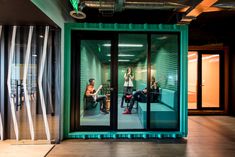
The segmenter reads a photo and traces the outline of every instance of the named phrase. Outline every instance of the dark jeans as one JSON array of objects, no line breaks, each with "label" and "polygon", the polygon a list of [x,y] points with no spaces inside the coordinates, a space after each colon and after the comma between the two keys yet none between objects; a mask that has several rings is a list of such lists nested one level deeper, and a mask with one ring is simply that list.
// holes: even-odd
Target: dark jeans
[{"label": "dark jeans", "polygon": [[[135,101],[142,102],[146,103],[147,101],[147,95],[142,91],[137,91],[133,96],[133,97],[130,102],[130,107],[129,105],[128,109],[131,113],[131,111],[135,103]],[[150,101],[151,103],[155,102],[159,102],[158,101],[159,90],[157,89],[155,90],[151,90],[150,95]]]},{"label": "dark jeans", "polygon": [[123,107],[123,104],[126,94],[132,94],[133,88],[134,87],[124,87],[124,90],[121,102],[121,107]]},{"label": "dark jeans", "polygon": [[97,97],[96,101],[99,102],[100,102],[100,109],[102,110],[106,110],[106,96],[104,95],[101,95],[97,96]]},{"label": "dark jeans", "polygon": [[147,95],[142,91],[138,91],[136,92],[135,92],[130,102],[130,104],[128,108],[129,111],[131,111],[135,103],[135,101],[142,102],[147,102]]}]

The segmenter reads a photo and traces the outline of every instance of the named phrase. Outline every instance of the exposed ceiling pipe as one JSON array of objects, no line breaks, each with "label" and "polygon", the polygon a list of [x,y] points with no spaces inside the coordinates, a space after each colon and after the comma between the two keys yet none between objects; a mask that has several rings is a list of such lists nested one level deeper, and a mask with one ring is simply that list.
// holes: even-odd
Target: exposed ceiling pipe
[{"label": "exposed ceiling pipe", "polygon": [[111,1],[105,2],[101,0],[102,1],[83,1],[87,7],[92,8],[103,9],[101,8],[109,9],[107,8],[113,9],[114,7],[115,11],[121,11],[127,9],[133,9],[148,10],[152,10],[159,9],[163,10],[170,9],[179,9],[187,6],[181,4],[169,2],[158,2],[154,1],[150,2],[125,2],[125,0],[118,0],[115,2],[116,1]]},{"label": "exposed ceiling pipe", "polygon": [[126,2],[125,0],[108,0],[110,1],[104,0],[98,0],[94,1],[88,0],[70,0],[71,3],[74,9],[74,11],[71,11],[70,14],[73,17],[78,19],[82,19],[86,18],[86,16],[84,12],[82,12],[82,9],[85,7],[91,8],[95,8],[99,10],[103,15],[113,15],[115,11],[116,12],[120,12],[124,10],[132,9],[137,10],[156,10],[156,9],[160,10],[179,9],[186,7],[187,6],[182,4],[170,2],[157,2],[153,0],[151,1],[146,2],[130,1]]}]

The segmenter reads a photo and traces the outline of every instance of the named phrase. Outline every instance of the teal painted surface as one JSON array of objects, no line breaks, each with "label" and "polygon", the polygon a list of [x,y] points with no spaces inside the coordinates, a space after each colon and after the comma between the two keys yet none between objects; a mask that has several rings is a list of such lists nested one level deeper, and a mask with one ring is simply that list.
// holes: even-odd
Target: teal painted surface
[{"label": "teal painted surface", "polygon": [[153,35],[151,36],[152,42],[151,42],[154,47],[157,47],[151,49],[151,61],[152,73],[151,75],[155,76],[156,79],[159,83],[160,87],[164,89],[168,89],[176,91],[178,90],[178,82],[179,84],[178,78],[178,74],[179,68],[178,64],[179,60],[178,61],[179,56],[178,49],[178,42],[177,35],[173,34],[174,35],[167,34],[164,36],[168,38],[167,39],[161,40],[155,40],[163,36],[164,37],[163,35]]},{"label": "teal painted surface", "polygon": [[161,102],[166,105],[170,107],[171,108],[172,108],[176,110],[178,108],[178,104],[177,100],[178,100],[177,98],[178,96],[176,92],[177,91],[165,89],[162,89],[161,92],[160,102]]},{"label": "teal painted surface", "polygon": [[81,50],[81,58],[80,75],[81,73],[80,80],[81,85],[80,90],[80,114],[83,115],[84,109],[84,105],[85,105],[84,101],[83,97],[84,98],[86,87],[89,83],[89,79],[92,78],[96,79],[95,80],[95,89],[97,89],[102,82],[101,83],[102,70],[101,63],[95,54],[94,53],[96,52],[91,51],[89,48],[89,41],[83,40],[81,42],[80,52]]},{"label": "teal painted surface", "polygon": [[[143,24],[144,25],[138,24],[118,24],[86,23],[71,23],[69,24],[65,24],[66,33],[65,40],[65,63],[64,61],[65,69],[65,84],[64,119],[64,136],[68,138],[99,138],[97,139],[104,138],[160,138],[169,137],[174,138],[179,137],[183,137],[187,136],[188,131],[187,126],[187,59],[188,29],[186,25],[160,25],[162,24],[157,25]],[[71,47],[70,46],[71,30],[85,30],[108,31],[129,31],[133,32],[136,31],[147,32],[149,31],[157,33],[158,32],[179,32],[180,34],[180,94],[180,131],[149,131],[145,132],[141,131],[125,132],[113,132],[115,131],[107,132],[70,132],[69,130],[70,118],[69,120],[70,114],[70,72],[71,64],[70,66],[71,59],[70,61],[71,50],[70,52]]]},{"label": "teal painted surface", "polygon": [[[177,98],[178,96],[174,90],[162,89],[160,91],[161,98],[160,96],[159,103],[151,103],[150,106],[150,126],[151,128],[164,129],[173,129],[177,130],[177,126],[179,122],[178,117],[178,105]],[[138,113],[141,121],[144,126],[146,126],[146,113],[147,115],[146,103],[139,103],[138,102],[140,111]]]}]

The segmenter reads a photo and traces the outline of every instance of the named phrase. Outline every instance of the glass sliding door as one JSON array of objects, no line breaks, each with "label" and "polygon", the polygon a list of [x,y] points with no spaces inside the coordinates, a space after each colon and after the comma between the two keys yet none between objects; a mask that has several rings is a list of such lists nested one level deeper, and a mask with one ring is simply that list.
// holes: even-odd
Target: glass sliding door
[{"label": "glass sliding door", "polygon": [[198,92],[197,93],[198,76],[198,52],[196,51],[189,51],[188,54],[188,109],[197,109],[197,98]]},{"label": "glass sliding door", "polygon": [[5,32],[8,37],[6,42],[8,43],[8,67],[7,72],[8,106],[8,119],[7,124],[9,127],[8,137],[12,139],[29,139],[34,140],[38,139],[49,140],[58,140],[59,136],[60,90],[60,84],[56,84],[60,81],[60,65],[59,42],[58,33],[56,29],[52,29],[48,26],[44,27],[36,26],[14,26],[9,28],[9,32]]},{"label": "glass sliding door", "polygon": [[111,38],[96,32],[80,32],[78,33],[75,31],[72,36],[71,70],[71,97],[71,113],[70,122],[72,131],[87,131],[110,130],[112,123],[112,105],[113,91],[111,87],[113,82],[112,81],[113,74],[112,67],[113,54],[110,52],[113,48],[113,44]]},{"label": "glass sliding door", "polygon": [[80,96],[80,126],[110,126],[110,116],[109,112],[110,106],[110,94],[109,90],[110,82],[110,77],[111,49],[111,41],[107,40],[81,40],[80,47],[80,64],[81,62],[80,69],[80,92],[79,90]]},{"label": "glass sliding door", "polygon": [[201,88],[202,104],[202,108],[219,108],[220,106],[220,55],[218,54],[202,54],[202,60],[201,65],[202,63],[201,72]]},{"label": "glass sliding door", "polygon": [[197,51],[189,51],[188,54],[188,109],[200,110],[203,109],[218,109],[222,108],[221,101],[221,97],[220,92],[223,87],[221,83],[221,79],[223,79],[223,75],[221,69],[223,64],[221,62],[221,57],[223,57],[222,53],[221,53],[217,51],[210,50],[206,51],[199,50]]},{"label": "glass sliding door", "polygon": [[179,107],[179,50],[178,40],[179,40],[178,34],[158,34],[154,35],[151,35],[151,69],[150,92],[150,129],[169,129],[176,130],[178,127],[179,121],[178,117]]},{"label": "glass sliding door", "polygon": [[72,132],[81,131],[119,130],[123,131],[132,130],[140,131],[143,130],[178,130],[179,124],[179,59],[179,34],[170,33],[153,34],[149,33],[120,33],[108,34],[90,31],[85,32],[75,31],[72,34],[71,73],[71,94],[70,127]]},{"label": "glass sliding door", "polygon": [[147,35],[145,34],[119,34],[118,47],[118,100],[117,104],[118,114],[118,129],[146,129],[147,121],[147,92],[145,88],[147,88],[147,54],[148,50]]}]

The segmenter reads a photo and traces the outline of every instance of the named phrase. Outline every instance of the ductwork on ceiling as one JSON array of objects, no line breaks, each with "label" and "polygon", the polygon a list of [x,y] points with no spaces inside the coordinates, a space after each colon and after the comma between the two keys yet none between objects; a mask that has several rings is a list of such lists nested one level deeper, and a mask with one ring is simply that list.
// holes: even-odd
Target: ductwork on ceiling
[{"label": "ductwork on ceiling", "polygon": [[[85,7],[98,9],[103,15],[112,15],[116,12],[120,12],[124,10],[132,9],[137,10],[163,10],[180,9],[186,7],[186,5],[170,1],[156,0],[145,0],[141,1],[127,0],[99,0],[95,1],[87,0],[70,0],[70,1],[73,6],[75,10],[70,12],[70,15],[78,19],[82,19],[86,18],[86,16],[84,12],[82,12],[82,9]],[[75,5],[78,4],[78,6]],[[77,11],[76,9],[77,7]]]}]

